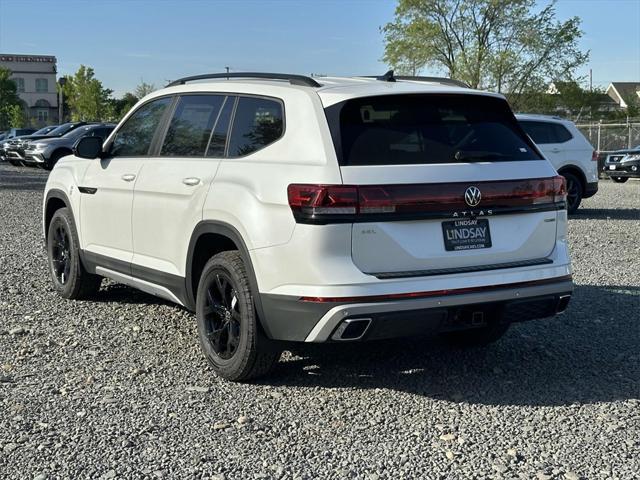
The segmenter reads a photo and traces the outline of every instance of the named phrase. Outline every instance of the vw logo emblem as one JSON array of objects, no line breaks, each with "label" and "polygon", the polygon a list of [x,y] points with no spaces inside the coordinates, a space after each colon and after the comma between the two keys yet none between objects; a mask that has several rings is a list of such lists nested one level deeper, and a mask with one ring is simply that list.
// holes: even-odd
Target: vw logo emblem
[{"label": "vw logo emblem", "polygon": [[470,207],[476,207],[480,202],[482,197],[481,194],[480,189],[474,186],[472,186],[467,188],[464,195],[465,201]]}]

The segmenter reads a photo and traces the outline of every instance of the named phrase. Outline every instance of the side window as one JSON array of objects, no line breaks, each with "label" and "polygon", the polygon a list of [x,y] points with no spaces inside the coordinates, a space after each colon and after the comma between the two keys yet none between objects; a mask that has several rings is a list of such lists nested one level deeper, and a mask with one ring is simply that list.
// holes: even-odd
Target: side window
[{"label": "side window", "polygon": [[96,136],[101,138],[104,140],[107,138],[113,129],[111,128],[97,128],[92,131],[92,136]]},{"label": "side window", "polygon": [[36,92],[40,93],[44,93],[48,92],[48,79],[44,78],[37,78],[35,82],[36,82]]},{"label": "side window", "polygon": [[553,129],[553,123],[524,121],[521,124],[526,133],[529,135],[536,144],[543,144],[556,143],[555,135]]},{"label": "side window", "polygon": [[224,156],[231,116],[236,97],[228,96],[223,106],[213,131],[207,152],[207,156],[212,157],[222,157]]},{"label": "side window", "polygon": [[230,138],[228,153],[230,157],[244,156],[256,151],[272,143],[281,137],[283,133],[283,113],[282,104],[277,101],[263,98],[249,97],[240,97],[237,106]]},{"label": "side window", "polygon": [[186,95],[180,97],[174,114],[169,126],[161,151],[162,156],[204,156],[213,127],[225,97],[220,95]]},{"label": "side window", "polygon": [[557,143],[561,143],[566,142],[572,139],[573,138],[571,134],[563,125],[557,124],[553,124],[556,141]]},{"label": "side window", "polygon": [[139,108],[126,122],[118,131],[113,141],[111,148],[111,155],[115,157],[128,156],[143,156],[147,155],[153,139],[156,130],[165,111],[172,101],[171,97],[165,97],[148,103]]}]

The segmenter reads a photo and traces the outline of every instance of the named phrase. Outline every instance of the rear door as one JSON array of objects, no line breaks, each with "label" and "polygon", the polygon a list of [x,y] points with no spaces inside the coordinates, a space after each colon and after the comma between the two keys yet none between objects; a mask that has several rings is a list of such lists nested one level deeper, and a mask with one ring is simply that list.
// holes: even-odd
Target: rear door
[{"label": "rear door", "polygon": [[[224,155],[229,125],[236,97],[214,94],[191,94],[179,96],[165,134],[157,152],[145,161],[135,187],[133,206],[133,276],[149,277],[150,271],[159,271],[175,276],[185,277],[185,259],[189,241],[195,226],[202,218],[202,208],[210,185],[217,171],[221,159]],[[162,279],[153,283],[163,283]]]},{"label": "rear door", "polygon": [[567,163],[567,142],[571,140],[572,136],[563,126],[555,122],[533,121],[526,120],[520,122],[521,126],[537,145],[544,155],[554,166],[557,170]]},{"label": "rear door", "polygon": [[554,168],[539,155],[516,121],[506,102],[499,98],[471,94],[443,95],[394,95],[354,99],[328,109],[344,184],[357,186],[359,202],[357,219],[352,228],[352,260],[363,272],[382,275],[391,273],[407,275],[443,271],[472,269],[479,266],[543,262],[554,248],[556,239],[556,209],[554,190],[559,187]]}]

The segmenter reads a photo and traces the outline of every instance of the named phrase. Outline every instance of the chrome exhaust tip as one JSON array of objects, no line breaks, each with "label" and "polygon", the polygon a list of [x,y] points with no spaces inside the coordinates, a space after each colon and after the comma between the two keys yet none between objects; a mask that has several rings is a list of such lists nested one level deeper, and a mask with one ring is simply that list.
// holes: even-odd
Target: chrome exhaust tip
[{"label": "chrome exhaust tip", "polygon": [[569,295],[561,295],[558,300],[558,302],[556,308],[556,313],[563,313],[567,308],[571,297],[570,293]]},{"label": "chrome exhaust tip", "polygon": [[346,319],[336,329],[331,338],[336,341],[353,341],[361,339],[367,331],[372,321],[372,318],[357,318],[353,319]]}]

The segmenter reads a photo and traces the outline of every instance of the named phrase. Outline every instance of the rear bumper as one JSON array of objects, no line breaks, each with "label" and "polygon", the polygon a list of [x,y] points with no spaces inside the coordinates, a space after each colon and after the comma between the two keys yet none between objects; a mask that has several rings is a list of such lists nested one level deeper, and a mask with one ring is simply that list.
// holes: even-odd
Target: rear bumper
[{"label": "rear bumper", "polygon": [[640,178],[640,170],[636,171],[636,172],[621,170],[617,170],[611,171],[605,170],[604,173],[609,177],[623,177],[636,178]]},{"label": "rear bumper", "polygon": [[339,337],[349,323],[360,323],[365,329],[349,340],[369,340],[417,335],[477,327],[482,319],[498,316],[506,323],[549,317],[564,309],[573,289],[573,284],[569,276],[534,282],[525,282],[472,289],[458,289],[445,294],[437,292],[422,292],[411,295],[425,295],[420,298],[390,298],[371,297],[372,301],[367,301],[366,297],[343,302],[303,301],[298,297],[265,294],[261,295],[264,316],[263,320],[265,328],[271,337],[278,340],[316,342],[347,339]]}]

